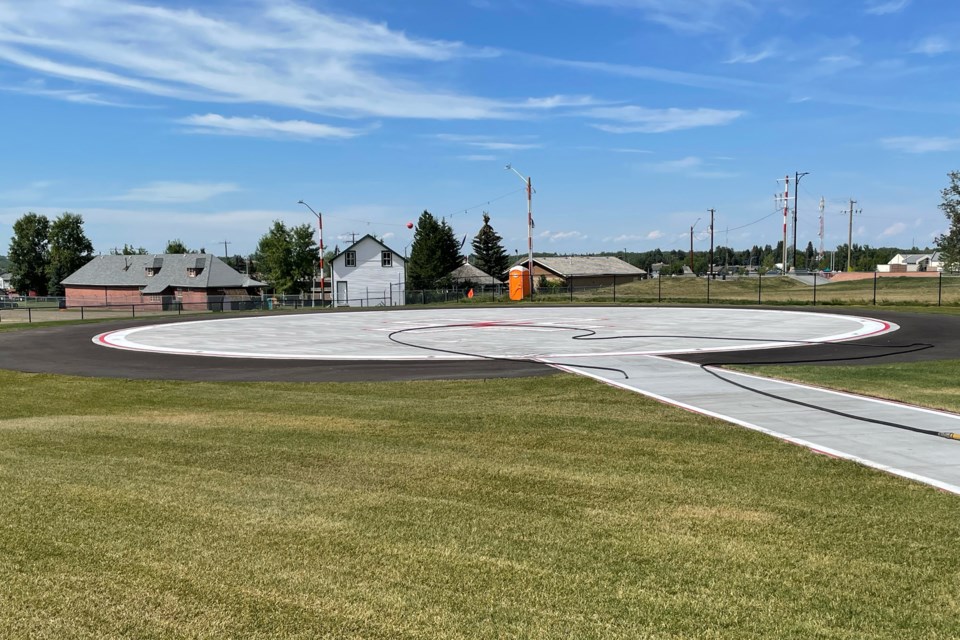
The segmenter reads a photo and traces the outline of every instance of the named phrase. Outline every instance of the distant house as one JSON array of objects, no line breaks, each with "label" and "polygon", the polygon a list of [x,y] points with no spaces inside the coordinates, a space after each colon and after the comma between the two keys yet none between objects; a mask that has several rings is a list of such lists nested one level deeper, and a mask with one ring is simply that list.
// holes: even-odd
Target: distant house
[{"label": "distant house", "polygon": [[504,282],[488,274],[474,265],[465,263],[449,274],[452,282],[455,286],[470,285],[488,286],[503,285]]},{"label": "distant house", "polygon": [[877,271],[883,273],[907,273],[916,272],[939,271],[944,270],[939,251],[930,253],[914,254],[897,254],[889,260],[887,264],[877,265]]},{"label": "distant house", "polygon": [[63,280],[67,307],[82,306],[158,303],[167,305],[178,302],[190,306],[210,305],[237,302],[259,294],[261,289],[267,285],[238,272],[213,255],[207,254],[165,254],[161,255],[105,255],[97,256]]},{"label": "distant house", "polygon": [[[539,283],[541,276],[548,281],[575,287],[593,287],[604,286],[646,278],[647,272],[613,256],[581,256],[577,257],[548,257],[534,258],[533,272],[535,283]],[[515,263],[521,266],[527,266],[527,259]]]},{"label": "distant house", "polygon": [[405,265],[406,259],[369,234],[364,236],[335,256],[331,262],[332,280],[334,295],[334,306],[399,306],[405,304]]},{"label": "distant house", "polygon": [[0,293],[13,290],[12,282],[12,273],[8,272],[3,272],[5,273],[0,273]]}]

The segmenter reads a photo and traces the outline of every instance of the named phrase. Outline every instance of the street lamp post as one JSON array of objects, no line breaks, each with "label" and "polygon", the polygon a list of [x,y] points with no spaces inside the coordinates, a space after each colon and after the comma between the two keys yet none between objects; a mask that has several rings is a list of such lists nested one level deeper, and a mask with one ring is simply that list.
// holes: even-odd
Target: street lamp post
[{"label": "street lamp post", "polygon": [[520,179],[524,181],[526,185],[528,207],[527,208],[528,254],[528,265],[531,295],[533,295],[534,289],[534,276],[533,263],[532,240],[533,221],[532,216],[532,192],[533,192],[531,180],[529,176],[525,177],[510,164],[506,164],[505,170],[510,170],[517,174]]},{"label": "street lamp post", "polygon": [[[321,307],[325,307],[325,287],[324,264],[324,250],[322,224],[322,215],[316,211],[305,202],[299,199],[298,203],[303,205],[309,209],[316,217],[318,222],[318,239],[319,253],[320,281]],[[311,295],[312,301],[315,305],[315,298],[314,287],[311,285]]]}]

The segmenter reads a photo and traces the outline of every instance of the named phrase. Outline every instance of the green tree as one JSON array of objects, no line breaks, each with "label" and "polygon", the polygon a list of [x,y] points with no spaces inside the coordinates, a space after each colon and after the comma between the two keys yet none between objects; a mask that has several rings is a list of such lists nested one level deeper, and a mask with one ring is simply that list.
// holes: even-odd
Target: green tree
[{"label": "green tree", "polygon": [[119,249],[115,247],[111,249],[110,254],[113,255],[148,255],[149,251],[143,247],[135,247],[124,243],[123,249]]},{"label": "green tree", "polygon": [[93,256],[93,246],[83,229],[83,220],[81,215],[65,212],[52,223],[49,229],[48,240],[49,261],[47,265],[48,285],[48,294],[59,296],[65,294],[61,281],[87,263]]},{"label": "green tree", "polygon": [[947,270],[957,271],[960,266],[960,171],[953,171],[948,173],[949,183],[941,192],[942,200],[939,207],[948,220],[949,228],[947,232],[936,237],[935,242],[941,254],[941,260]]},{"label": "green tree", "polygon": [[498,279],[504,279],[510,266],[510,259],[502,245],[502,238],[489,223],[491,218],[487,212],[483,212],[483,225],[473,240],[472,245],[477,267],[483,271]]},{"label": "green tree", "polygon": [[319,263],[319,249],[313,242],[313,231],[309,223],[290,228],[280,221],[274,221],[273,226],[259,241],[256,254],[257,268],[262,277],[273,286],[278,293],[300,292],[308,291],[311,287],[315,268]]},{"label": "green tree", "polygon": [[49,260],[48,239],[50,222],[45,216],[30,212],[17,220],[13,226],[13,235],[9,249],[8,257],[11,263],[12,285],[17,292],[24,295],[32,291],[41,296],[47,295],[47,267]]},{"label": "green tree", "polygon": [[179,238],[173,240],[169,240],[164,252],[166,254],[182,254],[195,253],[190,250],[187,247]]},{"label": "green tree", "polygon": [[416,226],[411,251],[406,270],[409,287],[413,289],[424,289],[442,286],[448,281],[449,274],[463,262],[459,251],[460,247],[451,227],[445,220],[438,221],[432,214],[425,210],[421,215]]}]

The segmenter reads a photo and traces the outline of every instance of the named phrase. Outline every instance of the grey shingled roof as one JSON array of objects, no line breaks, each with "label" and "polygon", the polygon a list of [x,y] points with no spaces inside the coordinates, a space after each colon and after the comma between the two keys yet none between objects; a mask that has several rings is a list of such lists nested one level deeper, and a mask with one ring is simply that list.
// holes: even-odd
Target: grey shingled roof
[{"label": "grey shingled roof", "polygon": [[[61,282],[66,286],[108,286],[141,287],[144,294],[159,294],[169,287],[209,289],[262,287],[267,285],[238,272],[212,254],[164,254],[160,255],[104,255],[96,257]],[[203,268],[196,277],[188,277],[188,269]],[[155,276],[147,277],[147,268],[159,269]]]},{"label": "grey shingled roof", "polygon": [[502,284],[504,283],[471,264],[467,263],[462,265],[450,273],[451,278],[455,281],[467,281],[482,285],[493,284]]},{"label": "grey shingled roof", "polygon": [[[534,258],[535,263],[563,277],[578,276],[633,275],[646,275],[645,271],[613,256],[581,256],[577,257],[550,257]],[[526,261],[524,260],[516,264],[526,265]]]}]

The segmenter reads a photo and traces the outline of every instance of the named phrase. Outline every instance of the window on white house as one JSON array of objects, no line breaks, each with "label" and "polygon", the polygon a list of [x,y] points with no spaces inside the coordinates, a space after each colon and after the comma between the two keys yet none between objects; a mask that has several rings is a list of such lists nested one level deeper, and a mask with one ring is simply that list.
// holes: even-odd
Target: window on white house
[{"label": "window on white house", "polygon": [[356,267],[356,251],[346,251],[344,261],[345,259],[345,267]]},{"label": "window on white house", "polygon": [[392,267],[392,252],[388,251],[381,251],[381,267]]}]

